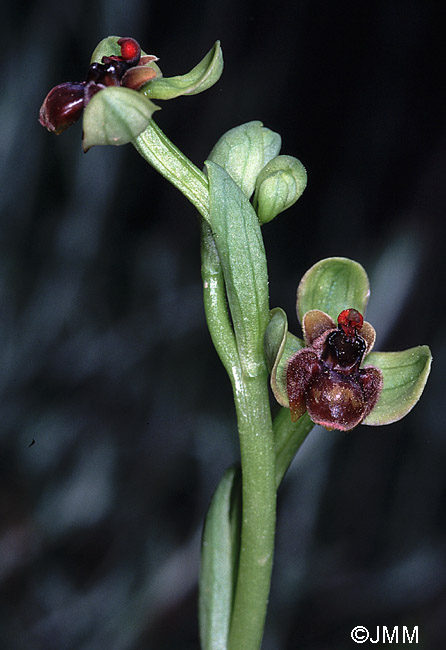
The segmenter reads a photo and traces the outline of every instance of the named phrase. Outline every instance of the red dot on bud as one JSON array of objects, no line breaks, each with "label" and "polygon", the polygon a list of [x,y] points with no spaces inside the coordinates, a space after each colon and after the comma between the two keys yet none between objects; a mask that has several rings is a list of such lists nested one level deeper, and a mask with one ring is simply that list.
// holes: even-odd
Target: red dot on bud
[{"label": "red dot on bud", "polygon": [[123,60],[128,61],[139,58],[140,54],[140,47],[138,43],[135,39],[131,38],[122,38],[117,41],[121,48],[121,55]]},{"label": "red dot on bud", "polygon": [[347,336],[355,336],[358,331],[362,329],[363,323],[363,315],[355,309],[351,308],[342,311],[338,317],[338,325]]}]

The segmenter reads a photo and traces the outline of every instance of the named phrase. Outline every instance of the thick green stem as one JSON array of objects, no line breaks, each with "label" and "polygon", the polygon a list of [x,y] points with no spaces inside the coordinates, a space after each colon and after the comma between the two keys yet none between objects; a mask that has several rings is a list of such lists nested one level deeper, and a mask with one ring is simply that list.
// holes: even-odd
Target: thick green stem
[{"label": "thick green stem", "polygon": [[239,567],[228,646],[228,650],[259,650],[262,639],[270,585],[274,546],[276,497],[275,478],[275,454],[267,382],[267,375],[263,373],[256,377],[238,376],[233,383],[240,439],[242,474],[242,499],[243,507],[241,541]]},{"label": "thick green stem", "polygon": [[275,520],[275,453],[269,402],[267,373],[263,372],[254,377],[243,374],[234,334],[229,316],[222,270],[212,234],[206,223],[202,223],[201,237],[202,263],[202,273],[204,288],[204,302],[209,330],[217,351],[230,377],[234,393],[240,440],[243,489],[243,510],[240,555],[228,649],[236,650],[258,650],[262,638],[269,592],[274,544]]},{"label": "thick green stem", "polygon": [[169,140],[155,122],[151,119],[147,128],[132,143],[143,158],[187,197],[205,219],[209,221],[209,197],[207,177]]}]

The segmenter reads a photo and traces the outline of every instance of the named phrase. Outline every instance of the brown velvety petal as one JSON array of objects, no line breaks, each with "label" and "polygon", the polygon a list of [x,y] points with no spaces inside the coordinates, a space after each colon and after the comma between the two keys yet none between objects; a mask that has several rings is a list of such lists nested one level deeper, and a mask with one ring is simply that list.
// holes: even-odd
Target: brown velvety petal
[{"label": "brown velvety petal", "polygon": [[149,63],[151,63],[159,60],[159,58],[157,56],[153,55],[144,55],[143,57],[142,55],[138,64],[139,66],[146,65]]},{"label": "brown velvety petal", "polygon": [[137,66],[127,70],[122,79],[121,84],[126,87],[135,90],[137,90],[157,76],[156,71],[149,67],[141,67]]},{"label": "brown velvety petal", "polygon": [[85,82],[77,83],[67,82],[58,85],[51,90],[46,97],[40,109],[39,116],[40,124],[52,132],[59,134],[73,124],[81,116],[84,105]]},{"label": "brown velvety petal", "polygon": [[314,309],[316,310],[311,310],[305,313],[302,320],[302,327],[305,341],[307,345],[311,345],[314,341],[326,331],[336,328],[336,325],[329,315],[322,311]]},{"label": "brown velvety petal", "polygon": [[317,356],[311,349],[305,348],[296,353],[288,362],[287,371],[287,390],[292,420],[296,421],[302,416],[306,409],[305,396],[308,388],[313,378],[321,372],[321,365]]},{"label": "brown velvety petal", "polygon": [[367,346],[364,355],[367,355],[373,348],[376,338],[376,334],[375,330],[371,324],[366,321],[364,321],[363,325],[360,331],[359,330],[359,334],[365,341]]}]

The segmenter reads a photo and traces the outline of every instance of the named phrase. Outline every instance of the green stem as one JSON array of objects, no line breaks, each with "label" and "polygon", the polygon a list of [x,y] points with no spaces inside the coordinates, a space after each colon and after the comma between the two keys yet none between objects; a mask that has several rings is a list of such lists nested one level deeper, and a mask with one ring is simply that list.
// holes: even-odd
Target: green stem
[{"label": "green stem", "polygon": [[239,429],[242,475],[242,498],[243,508],[240,555],[236,589],[228,645],[228,650],[259,650],[262,639],[269,593],[274,547],[276,498],[275,477],[275,461],[274,444],[268,394],[267,375],[263,373],[255,377],[243,375],[234,378],[234,395]]},{"label": "green stem", "polygon": [[275,531],[275,461],[274,442],[269,404],[268,377],[265,371],[253,378],[243,373],[234,333],[229,315],[222,269],[210,228],[203,222],[201,231],[202,275],[204,287],[204,302],[208,327],[216,349],[230,377],[233,388],[240,440],[242,475],[242,495],[243,509],[240,554],[228,648],[235,650],[258,650],[262,639],[270,585]]},{"label": "green stem", "polygon": [[187,197],[205,219],[209,221],[209,197],[207,177],[169,140],[155,122],[151,119],[145,131],[133,140],[133,144],[142,157]]}]

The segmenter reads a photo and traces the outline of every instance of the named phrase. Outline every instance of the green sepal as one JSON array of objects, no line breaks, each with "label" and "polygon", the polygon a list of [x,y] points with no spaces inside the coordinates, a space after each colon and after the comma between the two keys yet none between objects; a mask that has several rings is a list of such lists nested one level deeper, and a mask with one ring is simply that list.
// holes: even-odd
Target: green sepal
[{"label": "green sepal", "polygon": [[265,353],[271,376],[270,382],[272,391],[278,403],[289,409],[289,402],[287,390],[286,372],[288,361],[297,352],[305,346],[304,341],[288,332],[288,323],[286,313],[280,308],[276,308],[270,311],[270,320],[265,332]]},{"label": "green sepal", "polygon": [[199,623],[201,646],[202,650],[226,650],[227,646],[231,614],[240,548],[241,504],[241,476],[239,467],[230,467],[224,474],[213,496],[205,521],[202,540],[199,585]]},{"label": "green sepal", "polygon": [[252,121],[230,129],[217,142],[209,155],[208,159],[222,167],[242,190],[249,199],[254,191],[257,177],[266,163],[276,156],[280,150],[281,144],[280,135],[264,127],[261,121]]},{"label": "green sepal", "polygon": [[371,412],[362,423],[368,425],[384,425],[400,420],[413,408],[421,396],[429,374],[432,360],[432,356],[428,346],[418,346],[407,350],[395,352],[372,352],[365,358],[364,367],[372,366],[381,370],[383,377],[383,388],[377,403]]},{"label": "green sepal", "polygon": [[364,315],[370,292],[368,277],[363,267],[358,263],[347,258],[337,257],[323,259],[311,267],[304,275],[299,285],[297,293],[297,309],[298,317],[301,323],[304,314],[313,309],[320,310],[326,313],[336,322],[341,311],[348,308],[354,308]]},{"label": "green sepal", "polygon": [[194,95],[203,92],[215,84],[219,79],[223,71],[223,57],[219,40],[214,45],[202,60],[187,74],[171,77],[158,77],[144,86],[141,92],[147,97],[152,99],[167,100],[186,95]]},{"label": "green sepal", "polygon": [[83,148],[85,152],[95,145],[122,145],[130,142],[145,130],[154,112],[159,108],[137,91],[122,87],[109,86],[94,95],[84,110],[83,123]]},{"label": "green sepal", "polygon": [[286,155],[279,155],[266,164],[257,177],[253,204],[261,223],[266,223],[272,220],[279,214],[290,207],[300,198],[307,184],[307,174],[305,168],[297,158]]},{"label": "green sepal", "polygon": [[269,320],[268,293],[268,282],[266,257],[257,216],[246,196],[225,170],[210,160],[205,162],[208,174],[210,199],[209,204],[209,221],[221,264],[241,364],[248,376],[255,376],[266,370],[263,346],[264,333]]},{"label": "green sepal", "polygon": [[[118,36],[110,36],[101,40],[94,50],[90,61],[91,63],[95,62],[102,63],[102,56],[121,56],[121,48],[118,44],[118,40],[122,37]],[[162,73],[158,65],[154,62],[150,62],[143,67],[149,67],[155,70],[158,77],[162,77]],[[141,57],[148,54],[141,49]]]}]

